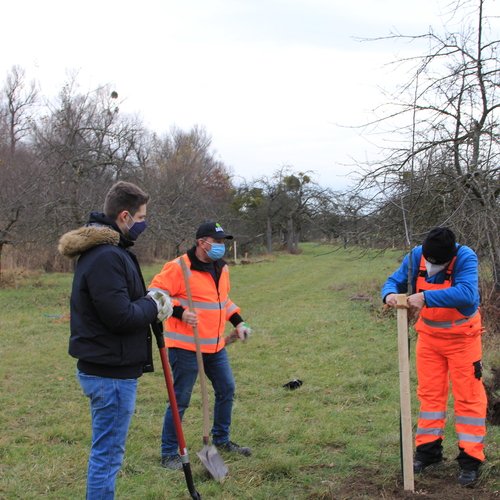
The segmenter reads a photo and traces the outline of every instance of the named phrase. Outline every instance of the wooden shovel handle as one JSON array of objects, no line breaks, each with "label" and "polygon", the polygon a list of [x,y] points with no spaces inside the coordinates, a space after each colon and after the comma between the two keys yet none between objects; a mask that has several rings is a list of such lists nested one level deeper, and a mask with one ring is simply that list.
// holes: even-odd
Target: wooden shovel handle
[{"label": "wooden shovel handle", "polygon": [[[198,330],[197,326],[192,326],[193,330],[196,349],[196,354],[202,399],[203,421],[203,443],[208,445],[209,439],[209,419],[208,396],[203,360],[201,350]],[[193,304],[192,295],[189,280],[189,271],[183,256],[180,257],[180,262],[185,284],[188,301],[189,311],[195,312]]]}]

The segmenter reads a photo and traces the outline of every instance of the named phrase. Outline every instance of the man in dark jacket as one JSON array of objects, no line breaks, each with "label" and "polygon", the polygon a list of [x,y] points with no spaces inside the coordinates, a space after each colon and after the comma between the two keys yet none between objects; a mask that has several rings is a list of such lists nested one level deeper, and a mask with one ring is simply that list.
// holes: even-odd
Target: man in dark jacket
[{"label": "man in dark jacket", "polygon": [[114,499],[115,481],[123,460],[127,433],[135,406],[137,379],[146,371],[152,371],[152,347],[150,324],[158,319],[163,320],[171,314],[172,308],[169,295],[156,292],[147,294],[138,261],[129,248],[146,227],[146,205],[150,197],[134,184],[119,181],[111,188],[106,197],[103,213],[92,212],[86,226],[63,235],[59,243],[59,252],[68,257],[78,258],[74,276],[70,304],[71,316],[70,355],[77,358],[77,376],[84,393],[89,398],[92,421],[92,442],[87,473],[87,499]]}]

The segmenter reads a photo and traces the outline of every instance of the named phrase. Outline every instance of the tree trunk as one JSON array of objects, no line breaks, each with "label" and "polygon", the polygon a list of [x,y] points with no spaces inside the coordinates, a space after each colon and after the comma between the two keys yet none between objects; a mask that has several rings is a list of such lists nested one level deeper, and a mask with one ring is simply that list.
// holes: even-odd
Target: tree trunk
[{"label": "tree trunk", "polygon": [[293,241],[294,251],[298,253],[298,250],[300,238],[300,233],[301,233],[300,229],[296,231],[295,230]]},{"label": "tree trunk", "polygon": [[290,253],[294,253],[294,227],[293,220],[291,217],[288,219],[287,226],[287,251]]},{"label": "tree trunk", "polygon": [[266,236],[267,251],[268,253],[272,253],[272,228],[271,219],[268,215],[267,219]]},{"label": "tree trunk", "polygon": [[500,239],[496,230],[496,225],[492,224],[487,230],[486,228],[486,234],[488,242],[488,247],[490,251],[491,270],[492,272],[493,288],[496,292],[500,292]]},{"label": "tree trunk", "polygon": [[4,243],[2,242],[0,242],[0,284],[2,280],[2,254]]}]

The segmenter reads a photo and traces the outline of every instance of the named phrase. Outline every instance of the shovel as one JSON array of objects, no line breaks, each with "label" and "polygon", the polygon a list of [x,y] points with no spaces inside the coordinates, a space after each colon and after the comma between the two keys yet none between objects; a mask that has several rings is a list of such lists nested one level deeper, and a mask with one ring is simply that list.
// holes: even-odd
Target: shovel
[{"label": "shovel", "polygon": [[[203,420],[203,448],[197,455],[206,469],[214,479],[220,482],[224,480],[228,474],[228,469],[219,453],[214,445],[209,445],[209,419],[208,396],[206,384],[206,380],[201,350],[198,330],[197,326],[193,326],[194,337],[196,348],[196,356],[198,368],[202,398]],[[189,309],[194,312],[192,296],[189,281],[189,272],[185,260],[181,256],[180,261],[185,283],[188,300]]]},{"label": "shovel", "polygon": [[197,500],[202,499],[196,488],[193,479],[190,465],[188,452],[184,436],[179,412],[176,399],[174,387],[169,365],[167,358],[162,324],[157,322],[152,325],[154,334],[156,338],[157,344],[159,351],[169,399],[176,434],[181,458],[182,466],[187,486],[192,499]]}]

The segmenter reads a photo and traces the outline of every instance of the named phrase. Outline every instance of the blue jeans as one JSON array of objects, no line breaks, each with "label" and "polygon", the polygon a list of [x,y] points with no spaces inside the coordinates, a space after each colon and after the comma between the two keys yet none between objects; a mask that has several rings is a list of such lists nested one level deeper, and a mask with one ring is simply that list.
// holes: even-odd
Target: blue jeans
[{"label": "blue jeans", "polygon": [[77,370],[77,377],[85,395],[89,398],[92,423],[92,441],[88,464],[86,500],[110,500],[114,498],[116,477],[121,467],[125,450],[126,437],[135,406],[138,379],[115,379],[89,375]]},{"label": "blue jeans", "polygon": [[[211,382],[215,392],[214,414],[212,432],[214,445],[229,442],[232,408],[235,389],[235,383],[226,350],[226,348],[214,354],[203,354],[204,369],[207,377]],[[192,391],[198,374],[198,370],[195,352],[177,348],[169,348],[168,352],[174,380],[175,393],[181,419],[190,402]],[[178,451],[178,445],[170,406],[168,406],[165,414],[162,434],[161,453],[162,457],[175,455]],[[203,421],[200,415],[200,423]]]}]

